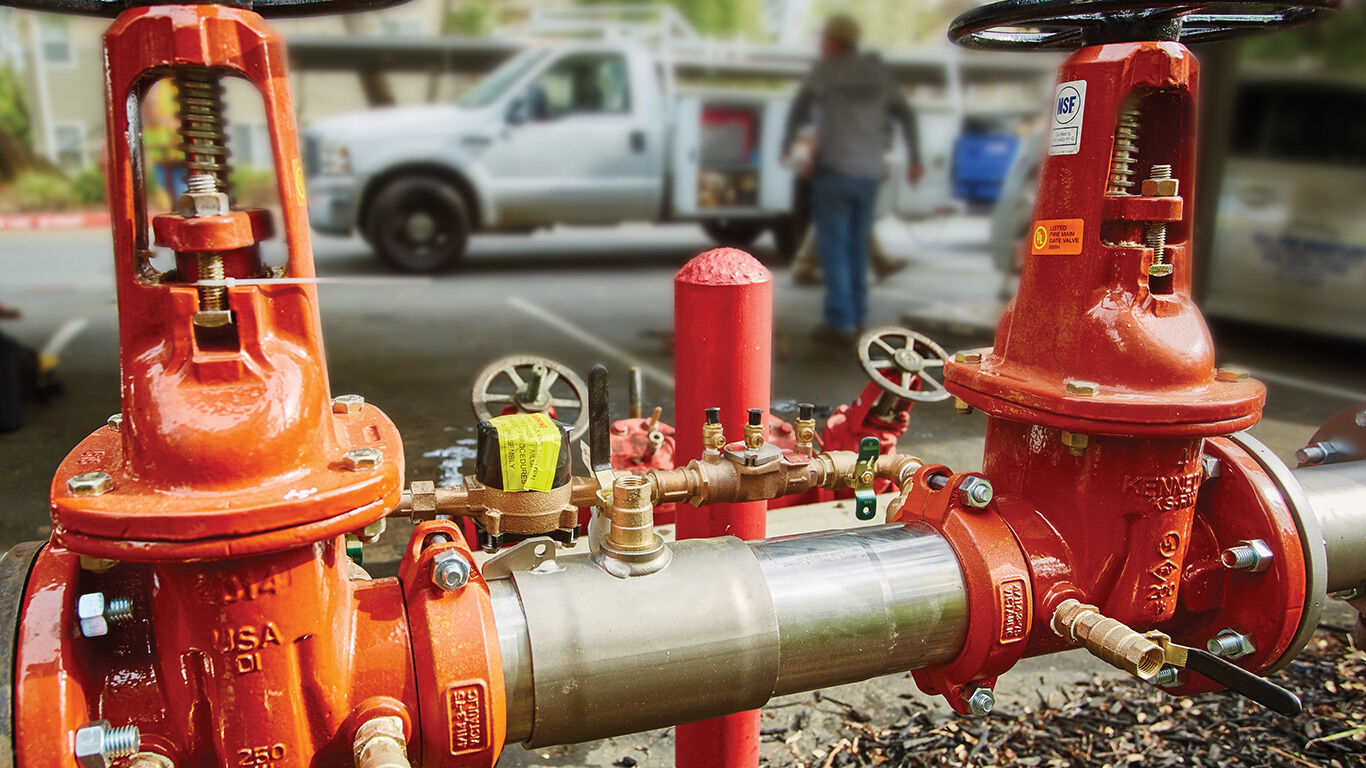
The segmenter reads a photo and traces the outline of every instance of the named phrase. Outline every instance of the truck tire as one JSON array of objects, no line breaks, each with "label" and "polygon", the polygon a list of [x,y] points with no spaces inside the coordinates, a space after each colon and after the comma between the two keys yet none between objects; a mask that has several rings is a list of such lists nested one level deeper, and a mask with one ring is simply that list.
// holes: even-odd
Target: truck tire
[{"label": "truck tire", "polygon": [[713,241],[717,246],[747,249],[762,235],[766,227],[766,222],[759,219],[710,219],[702,222],[702,229]]},{"label": "truck tire", "polygon": [[458,191],[438,178],[427,176],[409,176],[389,181],[378,193],[369,208],[366,219],[366,238],[384,261],[396,269],[407,273],[435,273],[449,268],[463,256],[467,246],[470,226],[467,206]]}]

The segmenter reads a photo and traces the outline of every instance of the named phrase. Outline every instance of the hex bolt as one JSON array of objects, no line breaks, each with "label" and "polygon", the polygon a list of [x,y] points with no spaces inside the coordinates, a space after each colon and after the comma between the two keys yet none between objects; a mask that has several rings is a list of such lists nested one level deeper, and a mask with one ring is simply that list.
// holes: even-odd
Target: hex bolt
[{"label": "hex bolt", "polygon": [[448,591],[458,590],[467,584],[471,573],[469,564],[460,552],[454,549],[449,549],[436,554],[432,560],[432,579],[434,584],[443,590]]},{"label": "hex bolt", "polygon": [[350,471],[359,471],[373,469],[377,467],[382,463],[383,455],[379,449],[371,447],[362,447],[347,451],[343,457],[343,466]]},{"label": "hex bolt", "polygon": [[1185,683],[1185,676],[1180,668],[1170,665],[1166,665],[1150,680],[1154,685],[1165,688],[1170,687],[1174,687]]},{"label": "hex bolt", "polygon": [[1211,653],[1231,660],[1235,660],[1255,652],[1255,647],[1250,637],[1230,628],[1226,628],[1221,630],[1207,642],[1207,650]]},{"label": "hex bolt", "polygon": [[352,394],[348,394],[335,397],[332,402],[332,409],[334,413],[351,413],[360,411],[365,406],[365,400],[363,396]]},{"label": "hex bolt", "polygon": [[123,421],[123,415],[120,413],[116,413],[109,417],[106,422],[106,425],[111,431],[120,432]]},{"label": "hex bolt", "polygon": [[994,708],[994,695],[991,689],[985,688],[976,688],[966,700],[971,716],[976,717],[981,717],[990,714]]},{"label": "hex bolt", "polygon": [[955,361],[960,363],[971,364],[980,364],[982,361],[982,353],[973,351],[968,351],[964,352],[959,352],[955,354]]},{"label": "hex bolt", "polygon": [[76,475],[68,479],[67,486],[70,493],[75,496],[99,496],[113,489],[113,482],[111,476],[104,472],[89,472]]},{"label": "hex bolt", "polygon": [[[1173,269],[1172,265],[1166,261],[1166,248],[1167,222],[1155,221],[1144,224],[1145,244],[1154,250],[1153,261],[1149,268],[1149,275],[1155,277],[1164,277],[1170,275]],[[1176,180],[1172,178],[1172,169],[1170,165],[1154,165],[1151,170],[1150,178],[1144,181],[1140,190],[1145,197],[1161,196],[1175,196],[1177,188]]]},{"label": "hex bolt", "polygon": [[1242,540],[1221,552],[1221,562],[1226,569],[1237,570],[1255,572],[1261,572],[1267,570],[1274,558],[1274,554],[1267,543],[1262,539]]},{"label": "hex bolt", "polygon": [[1060,440],[1067,449],[1069,453],[1075,456],[1083,456],[1088,448],[1090,440],[1089,435],[1074,432],[1062,431],[1060,434]]},{"label": "hex bolt", "polygon": [[994,490],[992,484],[984,478],[976,477],[970,477],[960,485],[959,490],[963,501],[967,506],[978,509],[985,508],[992,500],[994,496]]},{"label": "hex bolt", "polygon": [[1097,383],[1090,381],[1074,379],[1070,379],[1065,382],[1065,387],[1068,394],[1084,397],[1091,397],[1096,395],[1100,392],[1100,388]]},{"label": "hex bolt", "polygon": [[175,768],[173,761],[167,756],[154,752],[143,751],[136,754],[130,759],[124,768]]},{"label": "hex bolt", "polygon": [[1209,480],[1221,476],[1222,472],[1222,462],[1217,458],[1210,455],[1202,455],[1201,460],[1201,466],[1203,475],[1205,480]]},{"label": "hex bolt", "polygon": [[1321,441],[1307,446],[1296,451],[1296,458],[1301,466],[1314,466],[1335,463],[1338,457],[1338,452],[1335,445],[1328,441]]},{"label": "hex bolt", "polygon": [[75,731],[74,742],[74,756],[82,768],[108,768],[115,761],[132,756],[139,751],[141,744],[140,733],[137,726],[131,725],[114,728],[105,719],[88,723]]},{"label": "hex bolt", "polygon": [[134,618],[132,599],[127,597],[117,597],[107,598],[101,591],[79,595],[77,602],[77,618],[82,636],[90,638],[107,635],[110,627],[128,623]]},{"label": "hex bolt", "polygon": [[969,415],[974,411],[973,406],[966,401],[956,396],[953,399],[953,406],[958,413],[964,415]]},{"label": "hex bolt", "polygon": [[1247,381],[1250,377],[1250,373],[1246,369],[1230,366],[1216,368],[1214,376],[1216,380],[1223,382],[1238,382]]},{"label": "hex bolt", "polygon": [[1354,419],[1355,424],[1359,427],[1366,427],[1366,410],[1356,412]]}]

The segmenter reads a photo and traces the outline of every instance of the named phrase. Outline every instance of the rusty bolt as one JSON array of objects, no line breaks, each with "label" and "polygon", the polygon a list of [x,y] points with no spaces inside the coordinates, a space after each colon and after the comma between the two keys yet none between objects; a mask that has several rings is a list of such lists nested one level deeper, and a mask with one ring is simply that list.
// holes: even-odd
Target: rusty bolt
[{"label": "rusty bolt", "polygon": [[1141,183],[1141,195],[1145,197],[1174,197],[1178,195],[1179,185],[1178,180],[1173,178],[1148,178]]},{"label": "rusty bolt", "polygon": [[976,477],[969,477],[958,487],[963,501],[967,506],[978,509],[985,508],[992,500],[994,496],[994,490],[992,484],[984,478]]},{"label": "rusty bolt", "polygon": [[1078,456],[1083,455],[1089,445],[1090,438],[1086,434],[1063,431],[1060,434],[1061,441],[1071,454]]},{"label": "rusty bolt", "polygon": [[334,413],[351,413],[360,411],[365,406],[365,400],[363,396],[352,394],[336,396],[332,402],[332,409]]},{"label": "rusty bolt", "polygon": [[994,695],[991,689],[985,688],[976,688],[966,700],[970,714],[975,717],[981,717],[990,714],[994,708]]},{"label": "rusty bolt", "polygon": [[470,577],[470,568],[469,564],[460,552],[454,549],[449,549],[438,553],[432,558],[432,579],[434,584],[445,591],[453,591],[462,588],[468,581]]},{"label": "rusty bolt", "polygon": [[1241,570],[1253,572],[1261,572],[1267,570],[1274,558],[1274,554],[1267,543],[1260,539],[1242,540],[1221,552],[1221,562],[1225,568],[1232,570]]},{"label": "rusty bolt", "polygon": [[1231,660],[1235,660],[1255,652],[1255,647],[1250,637],[1230,628],[1226,628],[1221,630],[1207,642],[1207,650],[1211,653]]},{"label": "rusty bolt", "polygon": [[1065,387],[1068,394],[1084,397],[1091,397],[1097,395],[1101,389],[1097,383],[1091,381],[1072,379],[1065,381]]},{"label": "rusty bolt", "polygon": [[362,447],[347,451],[343,457],[343,464],[346,469],[352,471],[359,471],[373,469],[377,467],[382,463],[383,455],[379,449],[370,447]]},{"label": "rusty bolt", "polygon": [[106,426],[111,430],[116,432],[120,431],[123,420],[123,416],[120,412],[112,415],[107,419]]},{"label": "rusty bolt", "polygon": [[68,479],[67,486],[70,493],[75,496],[99,496],[113,489],[112,478],[105,472],[89,472],[76,475]]},{"label": "rusty bolt", "polygon": [[956,362],[971,364],[979,364],[983,361],[981,352],[969,351],[967,352],[960,352],[956,353],[955,358]]},{"label": "rusty bolt", "polygon": [[134,755],[139,751],[141,742],[138,727],[132,725],[115,728],[107,721],[99,720],[87,724],[77,729],[74,736],[74,756],[82,768],[108,768],[114,761]]},{"label": "rusty bolt", "polygon": [[1245,369],[1237,367],[1227,366],[1218,368],[1215,370],[1215,379],[1222,382],[1239,382],[1248,380],[1251,374]]}]

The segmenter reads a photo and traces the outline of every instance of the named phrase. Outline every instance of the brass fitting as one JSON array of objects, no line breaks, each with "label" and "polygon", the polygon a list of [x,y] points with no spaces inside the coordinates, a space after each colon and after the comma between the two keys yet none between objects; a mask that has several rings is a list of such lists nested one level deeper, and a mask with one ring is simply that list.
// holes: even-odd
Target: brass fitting
[{"label": "brass fitting", "polygon": [[1062,601],[1054,613],[1049,627],[1058,635],[1073,644],[1081,645],[1098,658],[1146,681],[1152,679],[1165,664],[1165,652],[1159,644],[1117,620],[1103,616],[1097,608],[1074,599]]},{"label": "brass fitting", "polygon": [[613,494],[613,502],[608,513],[609,528],[606,537],[605,545],[613,551],[628,553],[650,551],[660,546],[660,537],[655,533],[652,502],[653,484],[648,476],[626,475],[615,479]]},{"label": "brass fitting", "polygon": [[814,443],[816,436],[816,423],[814,417],[814,408],[812,404],[804,403],[799,405],[799,413],[794,422],[794,437],[796,453],[806,456],[811,456],[814,452]]},{"label": "brass fitting", "polygon": [[720,421],[720,408],[707,408],[706,413],[706,421],[702,428],[702,439],[704,455],[720,455],[726,444],[723,427]]},{"label": "brass fitting", "polygon": [[764,446],[766,442],[765,430],[762,421],[763,411],[759,409],[749,409],[749,418],[744,427],[744,441],[747,451],[756,451]]}]

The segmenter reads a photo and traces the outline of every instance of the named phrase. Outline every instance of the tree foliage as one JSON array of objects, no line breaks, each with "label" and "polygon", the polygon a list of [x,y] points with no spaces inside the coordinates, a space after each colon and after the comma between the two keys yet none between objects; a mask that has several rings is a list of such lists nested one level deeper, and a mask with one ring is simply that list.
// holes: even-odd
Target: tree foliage
[{"label": "tree foliage", "polygon": [[1341,9],[1320,19],[1293,29],[1250,37],[1242,43],[1242,54],[1245,60],[1265,62],[1295,62],[1314,60],[1325,69],[1366,71],[1366,46],[1361,43],[1366,37],[1366,0],[1347,0]]}]

